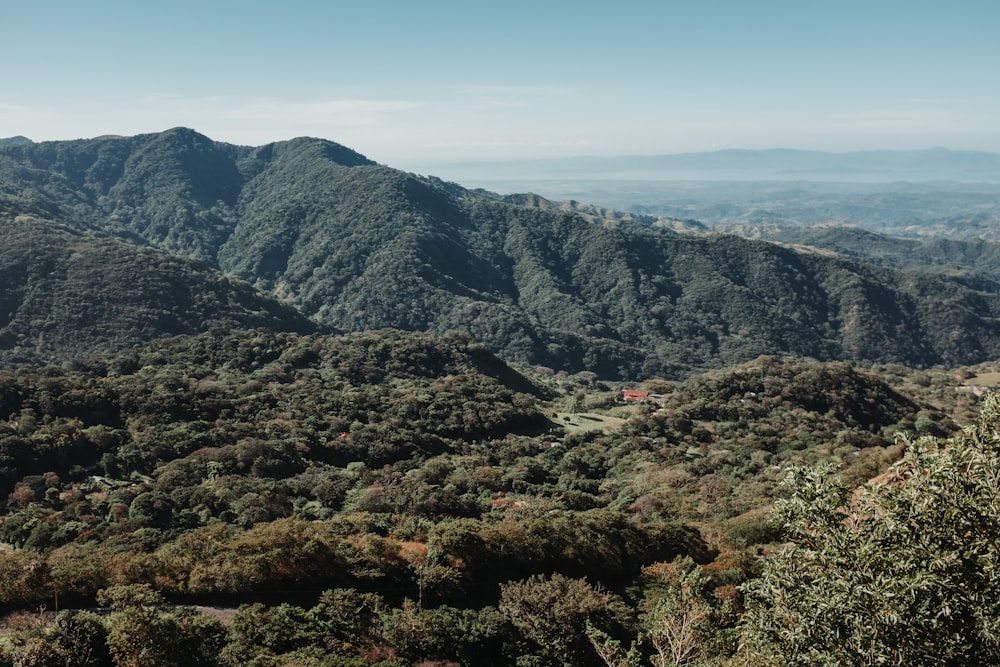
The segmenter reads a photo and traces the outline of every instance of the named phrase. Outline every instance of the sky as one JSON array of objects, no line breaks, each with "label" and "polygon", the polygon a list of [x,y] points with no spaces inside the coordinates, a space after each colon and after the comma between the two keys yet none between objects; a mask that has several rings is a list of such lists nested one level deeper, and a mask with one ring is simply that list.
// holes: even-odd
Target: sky
[{"label": "sky", "polygon": [[509,0],[198,1],[144,3],[95,0],[0,0],[0,26],[5,65],[0,72],[0,137],[23,135],[37,141],[157,132],[176,126],[190,127],[219,141],[253,146],[309,134],[342,143],[383,164],[415,170],[446,162],[684,153],[733,148],[797,148],[832,151],[942,147],[1000,153],[1000,3],[995,0],[906,1],[634,0],[557,2]]}]

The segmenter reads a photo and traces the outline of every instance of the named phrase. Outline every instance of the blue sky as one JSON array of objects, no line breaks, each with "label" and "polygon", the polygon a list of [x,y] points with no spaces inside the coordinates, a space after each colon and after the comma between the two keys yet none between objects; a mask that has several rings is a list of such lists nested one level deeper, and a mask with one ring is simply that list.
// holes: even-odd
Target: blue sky
[{"label": "blue sky", "polygon": [[238,2],[174,0],[168,3],[44,0],[0,3],[5,68],[0,75],[0,137],[20,134],[40,140],[154,132],[183,124],[218,140],[253,145],[305,135],[330,138],[389,165],[414,168],[447,161],[693,152],[730,147],[757,148],[785,147],[840,151],[879,148],[943,147],[1000,152],[1000,3],[993,0],[827,2],[751,0],[560,2],[413,0]]}]

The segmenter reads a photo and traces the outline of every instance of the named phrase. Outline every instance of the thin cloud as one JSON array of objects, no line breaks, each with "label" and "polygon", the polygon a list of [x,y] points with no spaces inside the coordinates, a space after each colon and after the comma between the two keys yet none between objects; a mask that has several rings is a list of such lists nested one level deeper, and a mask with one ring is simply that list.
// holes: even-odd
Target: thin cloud
[{"label": "thin cloud", "polygon": [[0,103],[0,137],[12,135],[24,135],[39,140],[49,138],[48,133],[51,129],[47,126],[58,116],[49,110],[14,104]]},{"label": "thin cloud", "polygon": [[585,147],[595,145],[591,141],[582,139],[581,140],[563,141],[479,141],[453,142],[434,142],[423,144],[428,148],[486,148],[509,147]]},{"label": "thin cloud", "polygon": [[285,102],[273,100],[260,100],[238,105],[228,112],[235,117],[261,119],[315,119],[332,120],[340,124],[371,124],[377,117],[417,109],[426,105],[422,102],[399,100],[342,99],[311,102]]},{"label": "thin cloud", "polygon": [[331,99],[312,101],[287,101],[265,98],[257,98],[245,100],[221,97],[189,98],[167,95],[145,97],[144,106],[156,106],[161,114],[202,115],[216,117],[220,116],[235,120],[249,120],[279,122],[298,124],[316,122],[333,123],[337,125],[370,125],[381,117],[420,108],[426,105],[423,101],[370,99]]},{"label": "thin cloud", "polygon": [[560,96],[569,94],[573,92],[573,88],[554,86],[525,86],[503,85],[472,85],[463,87],[462,91],[469,94],[488,96],[532,97],[543,96]]},{"label": "thin cloud", "polygon": [[932,125],[939,127],[944,123],[961,123],[962,119],[946,112],[927,110],[899,109],[886,109],[837,114],[830,115],[834,125],[841,128],[874,129],[907,129]]}]

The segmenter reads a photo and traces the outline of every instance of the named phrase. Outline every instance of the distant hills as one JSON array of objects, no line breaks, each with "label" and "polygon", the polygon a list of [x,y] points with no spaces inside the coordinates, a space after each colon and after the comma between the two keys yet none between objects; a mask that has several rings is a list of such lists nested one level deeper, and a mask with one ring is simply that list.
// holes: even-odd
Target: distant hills
[{"label": "distant hills", "polygon": [[994,286],[985,283],[1000,280],[1000,243],[979,239],[959,240],[939,238],[931,239],[903,239],[876,233],[851,225],[832,222],[824,224],[807,226],[764,226],[754,231],[756,238],[831,251],[838,255],[893,268],[939,273],[993,290]]},{"label": "distant hills", "polygon": [[777,352],[828,359],[900,362],[916,366],[971,363],[1000,356],[1000,289],[975,267],[945,273],[876,263],[869,258],[707,233],[696,223],[624,213],[579,204],[558,204],[533,195],[507,197],[385,167],[331,141],[302,138],[255,148],[219,143],[186,128],[155,134],[62,142],[12,143],[0,147],[0,223],[9,250],[0,269],[6,287],[0,322],[7,322],[2,345],[9,360],[113,349],[165,334],[195,331],[220,324],[302,331],[311,328],[358,331],[388,327],[436,333],[463,330],[506,359],[617,378],[672,377]]}]

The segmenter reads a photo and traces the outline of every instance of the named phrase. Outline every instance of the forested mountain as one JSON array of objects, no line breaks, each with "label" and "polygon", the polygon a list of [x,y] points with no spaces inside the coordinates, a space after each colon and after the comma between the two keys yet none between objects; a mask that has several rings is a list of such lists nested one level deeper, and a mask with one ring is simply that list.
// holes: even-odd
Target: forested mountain
[{"label": "forested mountain", "polygon": [[680,376],[691,371],[751,359],[763,353],[790,353],[824,359],[894,361],[917,365],[973,363],[1000,354],[1000,296],[989,282],[974,283],[916,270],[894,270],[859,261],[723,235],[693,235],[600,209],[555,206],[533,197],[505,198],[381,166],[336,143],[305,138],[253,148],[221,144],[184,128],[159,134],[0,146],[0,192],[6,193],[7,221],[22,212],[57,221],[96,236],[110,235],[193,259],[272,294],[322,326],[351,330],[391,327],[440,333],[462,329],[505,358],[569,370],[592,370],[606,377]]},{"label": "forested mountain", "polygon": [[[955,365],[1000,357],[1000,279],[990,242],[898,240],[842,226],[805,229],[762,224],[757,240],[712,233],[695,221],[653,217],[527,194],[503,196],[390,169],[332,142],[305,138],[254,148],[217,143],[189,129],[60,143],[0,140],[0,365],[0,478],[0,664],[381,667],[452,665],[545,667],[655,664],[668,653],[704,665],[856,663],[926,664],[943,651],[948,664],[967,664],[966,655],[997,657],[996,436],[1000,402],[989,398],[980,424],[956,433],[1000,376],[996,365],[915,371],[900,364],[853,365],[832,359]],[[644,379],[635,394],[609,384],[606,378]],[[177,603],[219,604],[217,617]],[[496,354],[536,366],[508,366]]]}]

